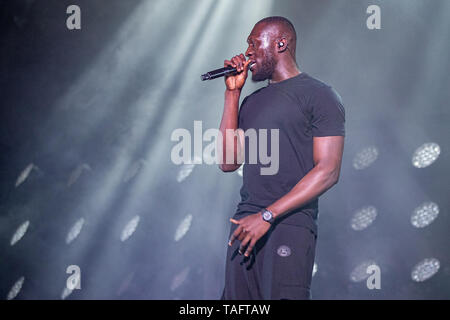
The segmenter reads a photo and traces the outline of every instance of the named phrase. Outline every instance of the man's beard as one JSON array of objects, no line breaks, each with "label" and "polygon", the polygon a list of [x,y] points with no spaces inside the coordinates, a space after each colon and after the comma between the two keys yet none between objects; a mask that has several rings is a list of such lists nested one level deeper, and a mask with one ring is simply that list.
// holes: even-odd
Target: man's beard
[{"label": "man's beard", "polygon": [[270,54],[269,53],[266,57],[258,67],[256,71],[252,73],[252,81],[256,82],[263,81],[269,79],[272,75],[275,69],[275,61],[274,57]]}]

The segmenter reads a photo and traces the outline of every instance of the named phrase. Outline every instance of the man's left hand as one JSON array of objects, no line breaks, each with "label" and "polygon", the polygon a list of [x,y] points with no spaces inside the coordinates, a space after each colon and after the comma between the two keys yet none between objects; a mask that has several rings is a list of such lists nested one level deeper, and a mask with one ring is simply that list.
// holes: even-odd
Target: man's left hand
[{"label": "man's left hand", "polygon": [[263,220],[260,212],[257,213],[247,216],[239,220],[231,219],[229,220],[233,223],[239,225],[232,235],[229,241],[230,247],[236,239],[240,240],[241,244],[239,250],[240,255],[248,244],[247,250],[244,255],[248,257],[253,249],[257,241],[270,229],[271,225],[270,223]]}]

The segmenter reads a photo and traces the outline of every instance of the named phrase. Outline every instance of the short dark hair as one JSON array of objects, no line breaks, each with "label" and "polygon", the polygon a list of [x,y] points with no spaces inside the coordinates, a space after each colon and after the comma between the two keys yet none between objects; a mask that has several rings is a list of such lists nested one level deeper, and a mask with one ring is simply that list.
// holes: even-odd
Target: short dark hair
[{"label": "short dark hair", "polygon": [[261,23],[276,24],[280,26],[282,26],[283,31],[287,33],[288,33],[288,35],[292,37],[292,40],[296,42],[297,38],[297,36],[295,28],[293,24],[287,18],[280,16],[272,16],[264,18],[257,22],[257,24]]}]

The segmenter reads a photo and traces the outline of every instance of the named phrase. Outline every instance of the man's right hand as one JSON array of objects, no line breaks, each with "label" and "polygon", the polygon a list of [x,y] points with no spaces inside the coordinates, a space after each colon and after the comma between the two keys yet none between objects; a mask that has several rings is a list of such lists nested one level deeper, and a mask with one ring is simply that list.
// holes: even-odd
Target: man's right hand
[{"label": "man's right hand", "polygon": [[241,90],[245,83],[248,73],[248,66],[251,60],[249,58],[246,62],[244,54],[239,55],[235,56],[229,60],[224,60],[224,67],[231,66],[237,69],[238,73],[234,75],[230,75],[225,77],[225,82],[227,90]]}]

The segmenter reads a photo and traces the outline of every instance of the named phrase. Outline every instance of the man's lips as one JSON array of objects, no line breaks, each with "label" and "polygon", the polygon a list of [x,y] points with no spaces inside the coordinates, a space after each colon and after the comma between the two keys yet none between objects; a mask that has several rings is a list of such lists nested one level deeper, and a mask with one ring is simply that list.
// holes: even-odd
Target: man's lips
[{"label": "man's lips", "polygon": [[253,61],[251,63],[250,61],[249,68],[252,72],[254,67],[255,67],[256,63],[257,62]]}]

